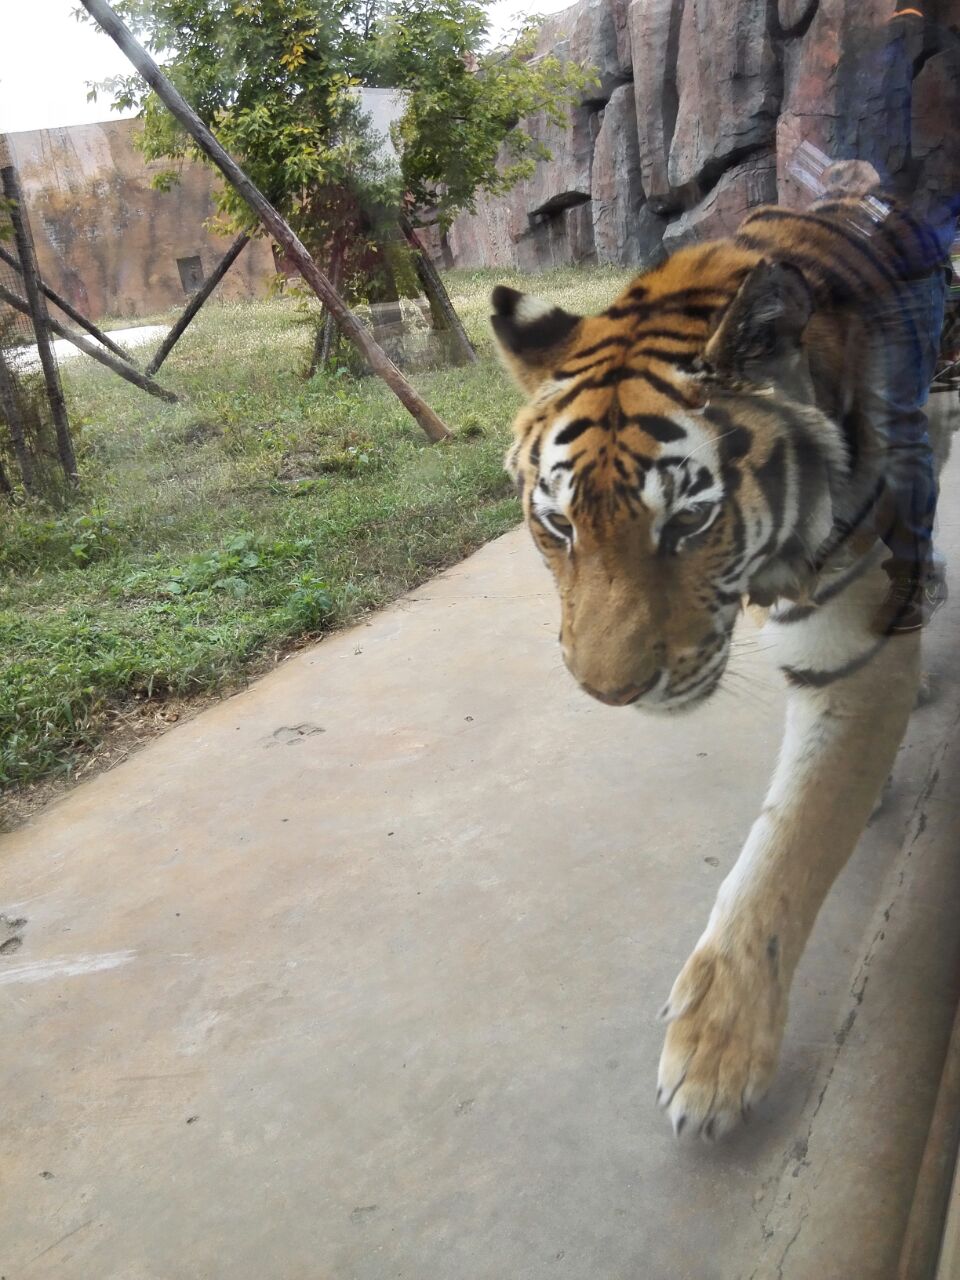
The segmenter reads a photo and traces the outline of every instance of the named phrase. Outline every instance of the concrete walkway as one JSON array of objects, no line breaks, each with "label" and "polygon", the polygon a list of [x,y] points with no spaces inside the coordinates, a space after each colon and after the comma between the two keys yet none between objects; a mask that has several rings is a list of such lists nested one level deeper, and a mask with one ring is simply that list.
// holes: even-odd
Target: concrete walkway
[{"label": "concrete walkway", "polygon": [[[698,714],[670,723],[600,706],[578,693],[559,664],[553,591],[524,533],[518,530],[358,629],[332,637],[70,795],[4,844],[0,906],[12,944],[1,957],[0,1273],[8,1280],[611,1280],[887,1280],[893,1273],[958,990],[960,862],[957,856],[960,589],[927,637],[938,700],[916,714],[898,761],[891,793],[825,908],[796,986],[783,1063],[774,1091],[747,1129],[718,1147],[676,1140],[654,1104],[660,1005],[757,810],[779,737],[779,684],[749,644],[735,665],[742,674]],[[946,553],[956,563],[960,538],[948,522]]]}]

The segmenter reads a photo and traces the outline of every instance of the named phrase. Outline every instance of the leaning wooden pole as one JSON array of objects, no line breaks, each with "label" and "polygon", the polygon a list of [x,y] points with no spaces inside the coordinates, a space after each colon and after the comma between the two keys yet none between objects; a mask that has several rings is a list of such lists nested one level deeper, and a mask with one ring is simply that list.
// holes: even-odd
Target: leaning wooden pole
[{"label": "leaning wooden pole", "polygon": [[[58,307],[62,312],[118,356],[126,360],[130,359],[128,353],[52,288],[41,279],[40,287],[44,295]],[[14,256],[0,246],[0,261],[5,263],[22,276],[21,267]]]},{"label": "leaning wooden pole", "polygon": [[81,0],[84,7],[121,49],[167,108],[258,216],[261,223],[297,265],[303,277],[335,318],[341,330],[359,349],[374,371],[390,388],[432,441],[447,439],[450,434],[444,423],[403,376],[379,345],[366,331],[317,265],[293,230],[231,157],[169,81],[105,0]]},{"label": "leaning wooden pole", "polygon": [[455,309],[441,278],[429,256],[419,241],[412,223],[406,214],[401,212],[399,220],[400,228],[414,255],[414,263],[417,274],[433,312],[439,312],[447,329],[453,336],[460,354],[462,363],[478,363],[478,356]]},{"label": "leaning wooden pole", "polygon": [[[80,350],[139,388],[169,403],[178,403],[178,397],[172,392],[164,388],[130,364],[68,329],[52,318],[48,316],[48,324],[51,331],[70,342]],[[23,298],[0,286],[0,300],[26,314],[30,314],[30,308]]]},{"label": "leaning wooden pole", "polygon": [[233,242],[215,269],[201,287],[193,296],[178,320],[170,330],[146,368],[146,373],[151,376],[156,374],[178,341],[211,294],[229,270],[249,241],[249,234],[241,233]]},{"label": "leaning wooden pole", "polygon": [[37,347],[56,435],[59,460],[69,482],[74,485],[80,482],[62,387],[50,337],[52,325],[42,290],[18,179],[13,166],[5,166],[1,172],[3,193],[9,203],[9,213],[22,274],[28,307],[33,323]]}]

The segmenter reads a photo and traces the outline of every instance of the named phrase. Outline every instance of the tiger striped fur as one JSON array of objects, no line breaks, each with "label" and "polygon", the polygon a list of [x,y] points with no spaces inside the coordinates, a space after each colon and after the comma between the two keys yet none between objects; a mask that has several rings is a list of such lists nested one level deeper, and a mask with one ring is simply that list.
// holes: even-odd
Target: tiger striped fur
[{"label": "tiger striped fur", "polygon": [[918,635],[882,639],[870,625],[888,584],[878,539],[887,451],[877,429],[874,400],[885,357],[872,332],[870,315],[878,299],[893,303],[906,282],[937,268],[938,253],[909,215],[869,199],[840,199],[801,214],[772,206],[753,210],[734,237],[680,249],[661,266],[642,275],[600,316],[578,317],[502,286],[494,291],[492,324],[505,362],[530,399],[518,416],[507,464],[518,485],[530,532],[555,578],[561,601],[560,643],[567,668],[586,691],[607,704],[668,713],[689,710],[718,688],[730,654],[732,632],[744,599],[768,605],[767,642],[789,685],[785,738],[766,802],[663,1011],[667,1026],[657,1093],[678,1134],[686,1125],[710,1139],[730,1130],[765,1092],[776,1069],[792,977],[821,904],[859,837],[893,761],[915,699],[919,673]]}]

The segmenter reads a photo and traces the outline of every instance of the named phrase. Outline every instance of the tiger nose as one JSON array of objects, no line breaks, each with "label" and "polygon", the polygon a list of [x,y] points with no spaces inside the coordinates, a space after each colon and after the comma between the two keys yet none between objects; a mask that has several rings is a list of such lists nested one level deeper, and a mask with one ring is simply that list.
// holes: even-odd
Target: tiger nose
[{"label": "tiger nose", "polygon": [[656,685],[660,677],[660,672],[656,671],[650,679],[642,685],[630,685],[608,692],[600,691],[581,681],[581,687],[594,698],[607,705],[614,706],[624,706],[632,704]]}]

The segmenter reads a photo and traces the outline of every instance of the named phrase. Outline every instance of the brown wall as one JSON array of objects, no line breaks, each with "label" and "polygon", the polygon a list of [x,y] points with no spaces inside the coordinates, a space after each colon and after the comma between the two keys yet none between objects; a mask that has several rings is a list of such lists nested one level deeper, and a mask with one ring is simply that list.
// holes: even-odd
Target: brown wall
[{"label": "brown wall", "polygon": [[[210,273],[230,243],[203,227],[214,212],[215,175],[199,164],[184,164],[180,183],[167,193],[150,188],[151,176],[169,165],[146,162],[133,143],[138,121],[121,121],[8,134],[7,142],[19,175],[31,222],[41,273],[50,285],[93,319],[109,316],[137,317],[184,305],[186,297],[176,260],[199,256],[204,276]],[[269,243],[261,239],[248,245],[215,294],[224,299],[264,297],[275,271]]]}]

